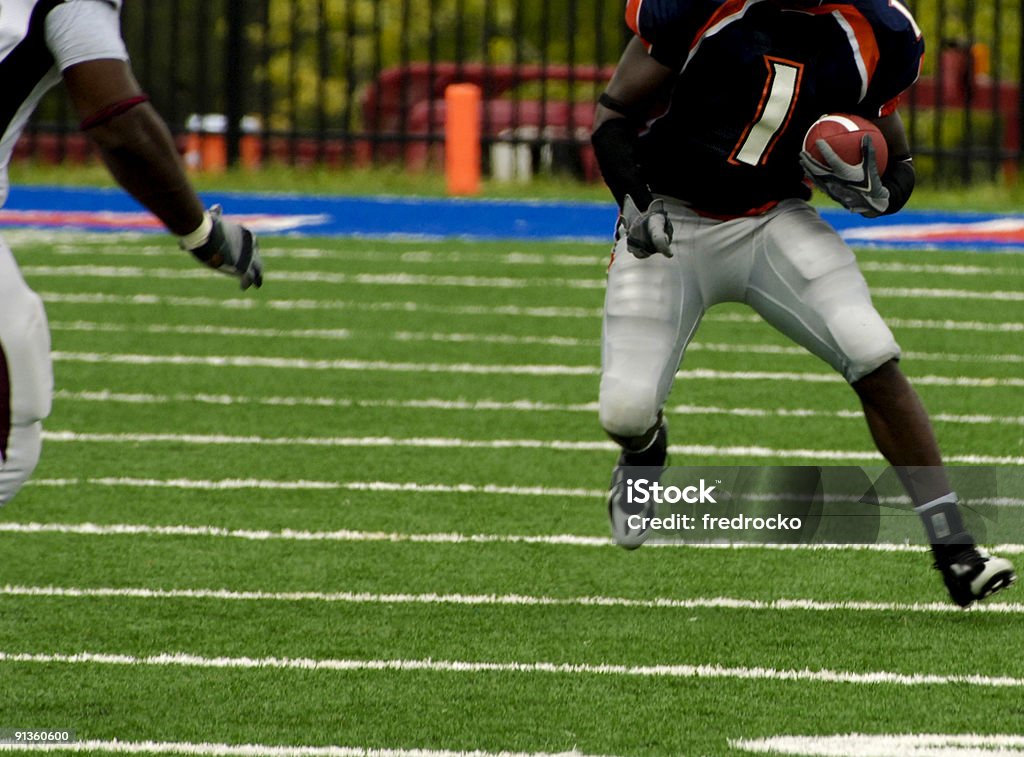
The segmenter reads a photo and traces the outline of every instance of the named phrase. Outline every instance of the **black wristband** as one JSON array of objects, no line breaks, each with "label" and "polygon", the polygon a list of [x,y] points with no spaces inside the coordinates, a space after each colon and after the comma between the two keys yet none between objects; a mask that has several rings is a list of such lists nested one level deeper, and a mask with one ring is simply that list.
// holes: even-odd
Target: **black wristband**
[{"label": "black wristband", "polygon": [[643,109],[625,103],[604,92],[599,97],[598,102],[604,107],[621,115],[631,122],[635,125],[642,125],[645,120],[645,113]]},{"label": "black wristband", "polygon": [[642,175],[642,171],[637,158],[638,146],[638,135],[636,127],[624,118],[612,118],[605,121],[592,133],[591,140],[597,161],[603,177],[620,207],[622,206],[626,195],[630,195],[639,210],[644,211],[653,200],[653,196]]},{"label": "black wristband", "polygon": [[909,199],[914,188],[916,178],[912,160],[908,155],[900,159],[893,159],[882,178],[882,183],[890,193],[888,206],[882,215],[887,215],[895,213],[902,209]]}]

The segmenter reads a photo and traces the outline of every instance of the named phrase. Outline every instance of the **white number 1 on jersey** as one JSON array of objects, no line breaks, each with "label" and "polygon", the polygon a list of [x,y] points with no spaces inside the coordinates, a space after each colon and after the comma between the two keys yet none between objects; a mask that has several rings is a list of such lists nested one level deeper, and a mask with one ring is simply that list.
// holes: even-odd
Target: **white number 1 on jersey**
[{"label": "white number 1 on jersey", "polygon": [[754,166],[762,164],[766,161],[776,140],[787,123],[797,99],[803,69],[803,65],[780,59],[764,56],[769,70],[768,79],[754,120],[747,128],[731,157],[731,161]]}]

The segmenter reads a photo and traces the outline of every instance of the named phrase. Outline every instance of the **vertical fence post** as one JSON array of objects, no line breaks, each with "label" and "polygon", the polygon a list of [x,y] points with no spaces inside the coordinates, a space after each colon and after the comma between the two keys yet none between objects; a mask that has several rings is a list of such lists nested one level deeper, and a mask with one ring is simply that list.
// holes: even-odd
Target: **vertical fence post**
[{"label": "vertical fence post", "polygon": [[227,40],[225,56],[224,97],[226,121],[226,133],[227,161],[229,166],[237,166],[240,154],[241,130],[241,122],[244,115],[244,92],[246,88],[243,81],[244,63],[243,48],[245,15],[243,6],[246,0],[227,0],[226,27]]},{"label": "vertical fence post", "polygon": [[[1020,4],[1019,15],[1022,24],[1018,30],[1019,50],[1018,58],[1017,117],[1017,134],[1016,153],[1013,157],[1018,168],[1024,167],[1024,0]],[[1014,174],[1012,178],[1015,182],[1020,172]]]}]

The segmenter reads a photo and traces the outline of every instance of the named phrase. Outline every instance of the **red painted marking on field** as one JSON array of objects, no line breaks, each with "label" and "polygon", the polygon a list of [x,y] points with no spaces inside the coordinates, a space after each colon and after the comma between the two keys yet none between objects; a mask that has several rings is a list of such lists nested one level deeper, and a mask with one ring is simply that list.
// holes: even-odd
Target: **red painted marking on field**
[{"label": "red painted marking on field", "polygon": [[[163,231],[163,225],[156,217],[144,212],[90,211],[30,210],[0,209],[0,226],[25,226],[49,228],[84,228],[117,231]],[[260,214],[231,214],[231,220],[242,223],[256,231],[273,232],[289,231],[307,226],[315,226],[330,222],[330,217],[325,214],[295,215]]]},{"label": "red painted marking on field", "polygon": [[22,210],[1,209],[0,214],[0,225],[11,226],[32,226],[55,227],[71,226],[78,227],[84,226],[117,229],[134,229],[157,230],[162,228],[160,221],[150,214],[141,212],[136,213],[104,211],[23,210]]},{"label": "red painted marking on field", "polygon": [[934,242],[947,242],[1020,245],[1024,244],[1024,219],[1014,218],[968,222],[941,222],[921,224],[896,224],[878,227],[865,227],[845,229],[842,235],[849,241]]}]

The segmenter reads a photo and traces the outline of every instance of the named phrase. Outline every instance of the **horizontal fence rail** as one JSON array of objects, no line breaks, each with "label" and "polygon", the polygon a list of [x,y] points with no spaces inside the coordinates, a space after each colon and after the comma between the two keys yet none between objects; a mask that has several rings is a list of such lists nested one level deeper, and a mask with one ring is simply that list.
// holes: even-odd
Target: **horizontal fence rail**
[{"label": "horizontal fence rail", "polygon": [[[482,91],[481,152],[484,172],[496,178],[525,180],[539,172],[561,172],[592,182],[600,179],[588,141],[594,105],[628,37],[621,0],[145,0],[131,0],[122,11],[124,32],[137,76],[172,129],[190,166],[215,171],[236,164],[255,168],[267,164],[338,167],[397,165],[409,171],[433,170],[443,165],[444,87],[455,82],[475,82]],[[909,3],[925,35],[928,49],[920,81],[905,95],[902,109],[922,179],[938,187],[984,181],[1015,181],[1022,156],[1022,12],[1024,1],[918,0]],[[46,98],[15,154],[52,163],[90,161],[91,153],[61,92]]]}]

